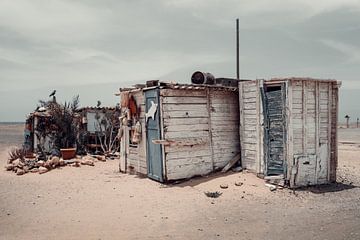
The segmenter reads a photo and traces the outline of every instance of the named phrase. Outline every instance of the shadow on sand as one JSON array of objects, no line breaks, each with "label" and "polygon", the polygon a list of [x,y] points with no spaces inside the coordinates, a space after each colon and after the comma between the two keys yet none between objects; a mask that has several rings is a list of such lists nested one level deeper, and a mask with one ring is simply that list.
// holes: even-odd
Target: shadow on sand
[{"label": "shadow on sand", "polygon": [[308,191],[317,194],[321,194],[334,192],[338,192],[355,188],[359,188],[359,186],[356,186],[352,184],[337,182],[334,183],[321,185],[314,186],[302,187],[295,190],[298,191]]},{"label": "shadow on sand", "polygon": [[189,179],[185,179],[171,182],[166,183],[165,185],[170,188],[175,187],[181,187],[179,188],[188,187],[193,187],[206,182],[216,179],[224,177],[235,174],[239,174],[241,172],[236,172],[228,171],[227,173],[217,172],[215,172],[205,176],[197,176]]}]

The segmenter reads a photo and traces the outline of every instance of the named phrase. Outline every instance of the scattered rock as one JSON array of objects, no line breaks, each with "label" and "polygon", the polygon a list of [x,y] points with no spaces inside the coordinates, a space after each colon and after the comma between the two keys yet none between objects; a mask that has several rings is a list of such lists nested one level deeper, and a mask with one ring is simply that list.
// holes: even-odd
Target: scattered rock
[{"label": "scattered rock", "polygon": [[22,162],[21,161],[20,159],[17,159],[12,162],[13,166],[21,168],[25,166],[26,165]]},{"label": "scattered rock", "polygon": [[106,161],[106,157],[104,156],[97,156],[97,160],[105,162]]},{"label": "scattered rock", "polygon": [[241,172],[243,170],[241,166],[236,167],[232,168],[232,171],[235,172]]},{"label": "scattered rock", "polygon": [[95,166],[94,165],[94,161],[89,159],[84,159],[86,160],[82,160],[81,163],[83,165]]},{"label": "scattered rock", "polygon": [[12,171],[14,169],[14,165],[12,164],[7,164],[6,166],[5,164],[5,169],[8,171]]},{"label": "scattered rock", "polygon": [[16,173],[18,175],[22,175],[26,173],[23,169],[18,169]]},{"label": "scattered rock", "polygon": [[45,163],[45,162],[41,160],[39,161],[38,161],[36,165],[39,167],[43,167]]},{"label": "scattered rock", "polygon": [[268,187],[270,191],[275,191],[277,188],[277,186],[271,184],[265,183],[265,187],[266,185]]},{"label": "scattered rock", "polygon": [[39,167],[38,171],[39,173],[40,174],[41,174],[45,173],[49,171],[46,167]]},{"label": "scattered rock", "polygon": [[30,171],[30,172],[35,173],[39,172],[39,168],[32,168]]},{"label": "scattered rock", "polygon": [[228,188],[228,184],[222,184],[221,183],[220,188],[225,189],[226,189]]},{"label": "scattered rock", "polygon": [[244,184],[241,182],[235,182],[235,186],[242,186]]},{"label": "scattered rock", "polygon": [[59,161],[59,166],[65,166],[66,165],[65,160],[61,159]]},{"label": "scattered rock", "polygon": [[59,164],[60,158],[56,156],[53,156],[51,159],[46,162],[49,167],[50,165],[50,168],[57,168],[55,167],[59,166]]},{"label": "scattered rock", "polygon": [[28,166],[24,166],[23,169],[24,172],[27,173],[29,172],[29,167]]}]

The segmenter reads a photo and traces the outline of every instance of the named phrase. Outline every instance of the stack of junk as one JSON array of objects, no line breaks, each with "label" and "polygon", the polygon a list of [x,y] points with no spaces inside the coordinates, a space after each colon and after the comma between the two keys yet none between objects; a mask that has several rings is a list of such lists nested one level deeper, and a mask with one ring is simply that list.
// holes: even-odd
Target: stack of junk
[{"label": "stack of junk", "polygon": [[[72,148],[58,150],[55,146],[56,132],[57,130],[53,123],[53,117],[50,110],[45,107],[41,107],[29,114],[26,120],[24,135],[24,143],[22,148],[14,148],[9,153],[9,159],[5,168],[9,171],[13,171],[18,175],[22,175],[29,172],[38,173],[42,174],[58,167],[69,166],[79,167],[82,165],[94,166],[96,161],[104,162],[108,159],[113,159],[118,158],[118,152],[113,154],[105,154],[103,147],[106,142],[103,132],[98,133],[101,128],[100,120],[104,119],[106,115],[116,116],[117,108],[107,107],[85,107],[77,110],[73,120],[76,124],[76,146]],[[117,137],[112,137],[114,146],[118,146],[119,142]]]}]

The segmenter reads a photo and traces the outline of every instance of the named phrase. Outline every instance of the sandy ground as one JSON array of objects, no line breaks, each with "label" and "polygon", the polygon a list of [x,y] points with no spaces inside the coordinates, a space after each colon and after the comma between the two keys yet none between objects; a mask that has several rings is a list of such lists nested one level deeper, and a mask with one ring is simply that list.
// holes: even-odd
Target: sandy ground
[{"label": "sandy ground", "polygon": [[[293,191],[285,189],[272,192],[265,186],[263,181],[250,173],[240,173],[216,174],[206,178],[199,178],[173,185],[164,185],[149,179],[118,173],[118,161],[96,162],[96,167],[84,166],[79,168],[69,167],[54,170],[43,175],[33,174],[18,176],[0,169],[0,239],[289,239],[360,239],[360,142],[360,138],[353,137],[353,143],[339,144],[339,183],[333,185]],[[5,152],[11,143],[7,142],[1,145],[0,165],[4,165],[7,157]],[[222,195],[215,200],[204,196],[204,191],[222,191]],[[220,189],[219,184],[229,184],[229,189]],[[235,186],[235,182],[243,182],[243,186]],[[14,138],[13,143],[22,140]],[[6,135],[3,130],[0,135]]]}]

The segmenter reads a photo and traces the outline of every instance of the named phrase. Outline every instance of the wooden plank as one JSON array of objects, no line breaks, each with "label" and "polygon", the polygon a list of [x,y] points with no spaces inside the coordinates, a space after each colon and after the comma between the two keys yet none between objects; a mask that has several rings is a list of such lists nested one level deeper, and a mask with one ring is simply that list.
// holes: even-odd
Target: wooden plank
[{"label": "wooden plank", "polygon": [[207,94],[207,106],[209,122],[208,123],[209,133],[208,131],[209,137],[209,145],[211,153],[211,158],[212,168],[214,171],[214,153],[213,140],[212,123],[212,117],[211,119],[212,113],[211,108],[213,97],[210,96],[210,91],[208,88],[206,92]]},{"label": "wooden plank", "polygon": [[207,103],[207,99],[204,97],[182,96],[184,97],[163,97],[163,104],[205,104]]},{"label": "wooden plank", "polygon": [[234,131],[238,132],[239,128],[239,126],[234,124],[229,124],[227,125],[213,125],[211,129],[213,131]]},{"label": "wooden plank", "polygon": [[164,104],[163,106],[163,110],[164,112],[181,111],[198,111],[203,112],[207,111],[206,104]]},{"label": "wooden plank", "polygon": [[168,161],[168,166],[169,170],[170,170],[177,167],[180,168],[187,165],[193,165],[206,164],[210,163],[211,165],[211,157],[210,155],[208,156],[200,156],[188,157],[184,158],[172,159]]},{"label": "wooden plank", "polygon": [[256,99],[257,92],[255,91],[251,91],[253,92],[243,92],[243,97],[244,99],[248,99],[255,98]]},{"label": "wooden plank", "polygon": [[196,97],[206,97],[206,93],[205,90],[193,90],[185,89],[187,90],[175,89],[162,89],[160,90],[160,94],[161,96],[172,97],[189,97],[187,96]]},{"label": "wooden plank", "polygon": [[[174,152],[166,153],[166,158],[168,163],[169,162],[174,159],[180,159],[204,157],[209,157],[209,159],[211,158],[211,153],[209,149],[206,150],[196,151],[190,153],[188,152]],[[212,162],[211,161],[211,160],[208,161]]]},{"label": "wooden plank", "polygon": [[211,163],[203,164],[205,163],[201,163],[199,164],[195,164],[179,166],[175,166],[170,169],[168,169],[167,176],[168,176],[168,180],[172,180],[187,179],[195,176],[206,175],[211,172],[212,172],[213,169]]},{"label": "wooden plank", "polygon": [[234,104],[234,105],[238,104],[238,100],[236,96],[226,96],[228,97],[223,97],[219,98],[221,97],[212,98],[211,101],[212,105],[229,104]]},{"label": "wooden plank", "polygon": [[163,117],[165,118],[163,119],[176,118],[183,118],[184,120],[184,121],[188,118],[208,118],[207,115],[208,115],[207,111],[199,111],[194,110],[190,111],[180,111],[164,112]]},{"label": "wooden plank", "polygon": [[191,117],[187,118],[170,118],[164,119],[164,126],[180,125],[187,125],[204,124],[208,124],[208,118],[194,118]]},{"label": "wooden plank", "polygon": [[236,163],[240,160],[241,156],[241,155],[239,152],[238,154],[234,156],[222,170],[221,172],[224,172],[222,173],[226,172],[236,164],[234,163]]},{"label": "wooden plank", "polygon": [[[193,145],[165,145],[165,149],[164,151],[165,153],[182,152],[202,152],[208,153],[210,149],[209,146],[209,144],[195,144]],[[203,139],[207,141],[209,140],[207,139]]]},{"label": "wooden plank", "polygon": [[[184,125],[180,124],[182,125],[169,125],[164,127],[164,131],[167,132],[178,132],[189,131],[189,125]],[[209,129],[209,125],[207,124],[195,124],[191,126],[191,131],[201,131],[205,130],[208,131]],[[185,119],[184,121],[186,121]]]},{"label": "wooden plank", "polygon": [[208,137],[209,131],[201,130],[199,131],[192,131],[174,132],[165,132],[165,139],[170,139],[172,140],[179,139],[198,138],[204,137]]}]

